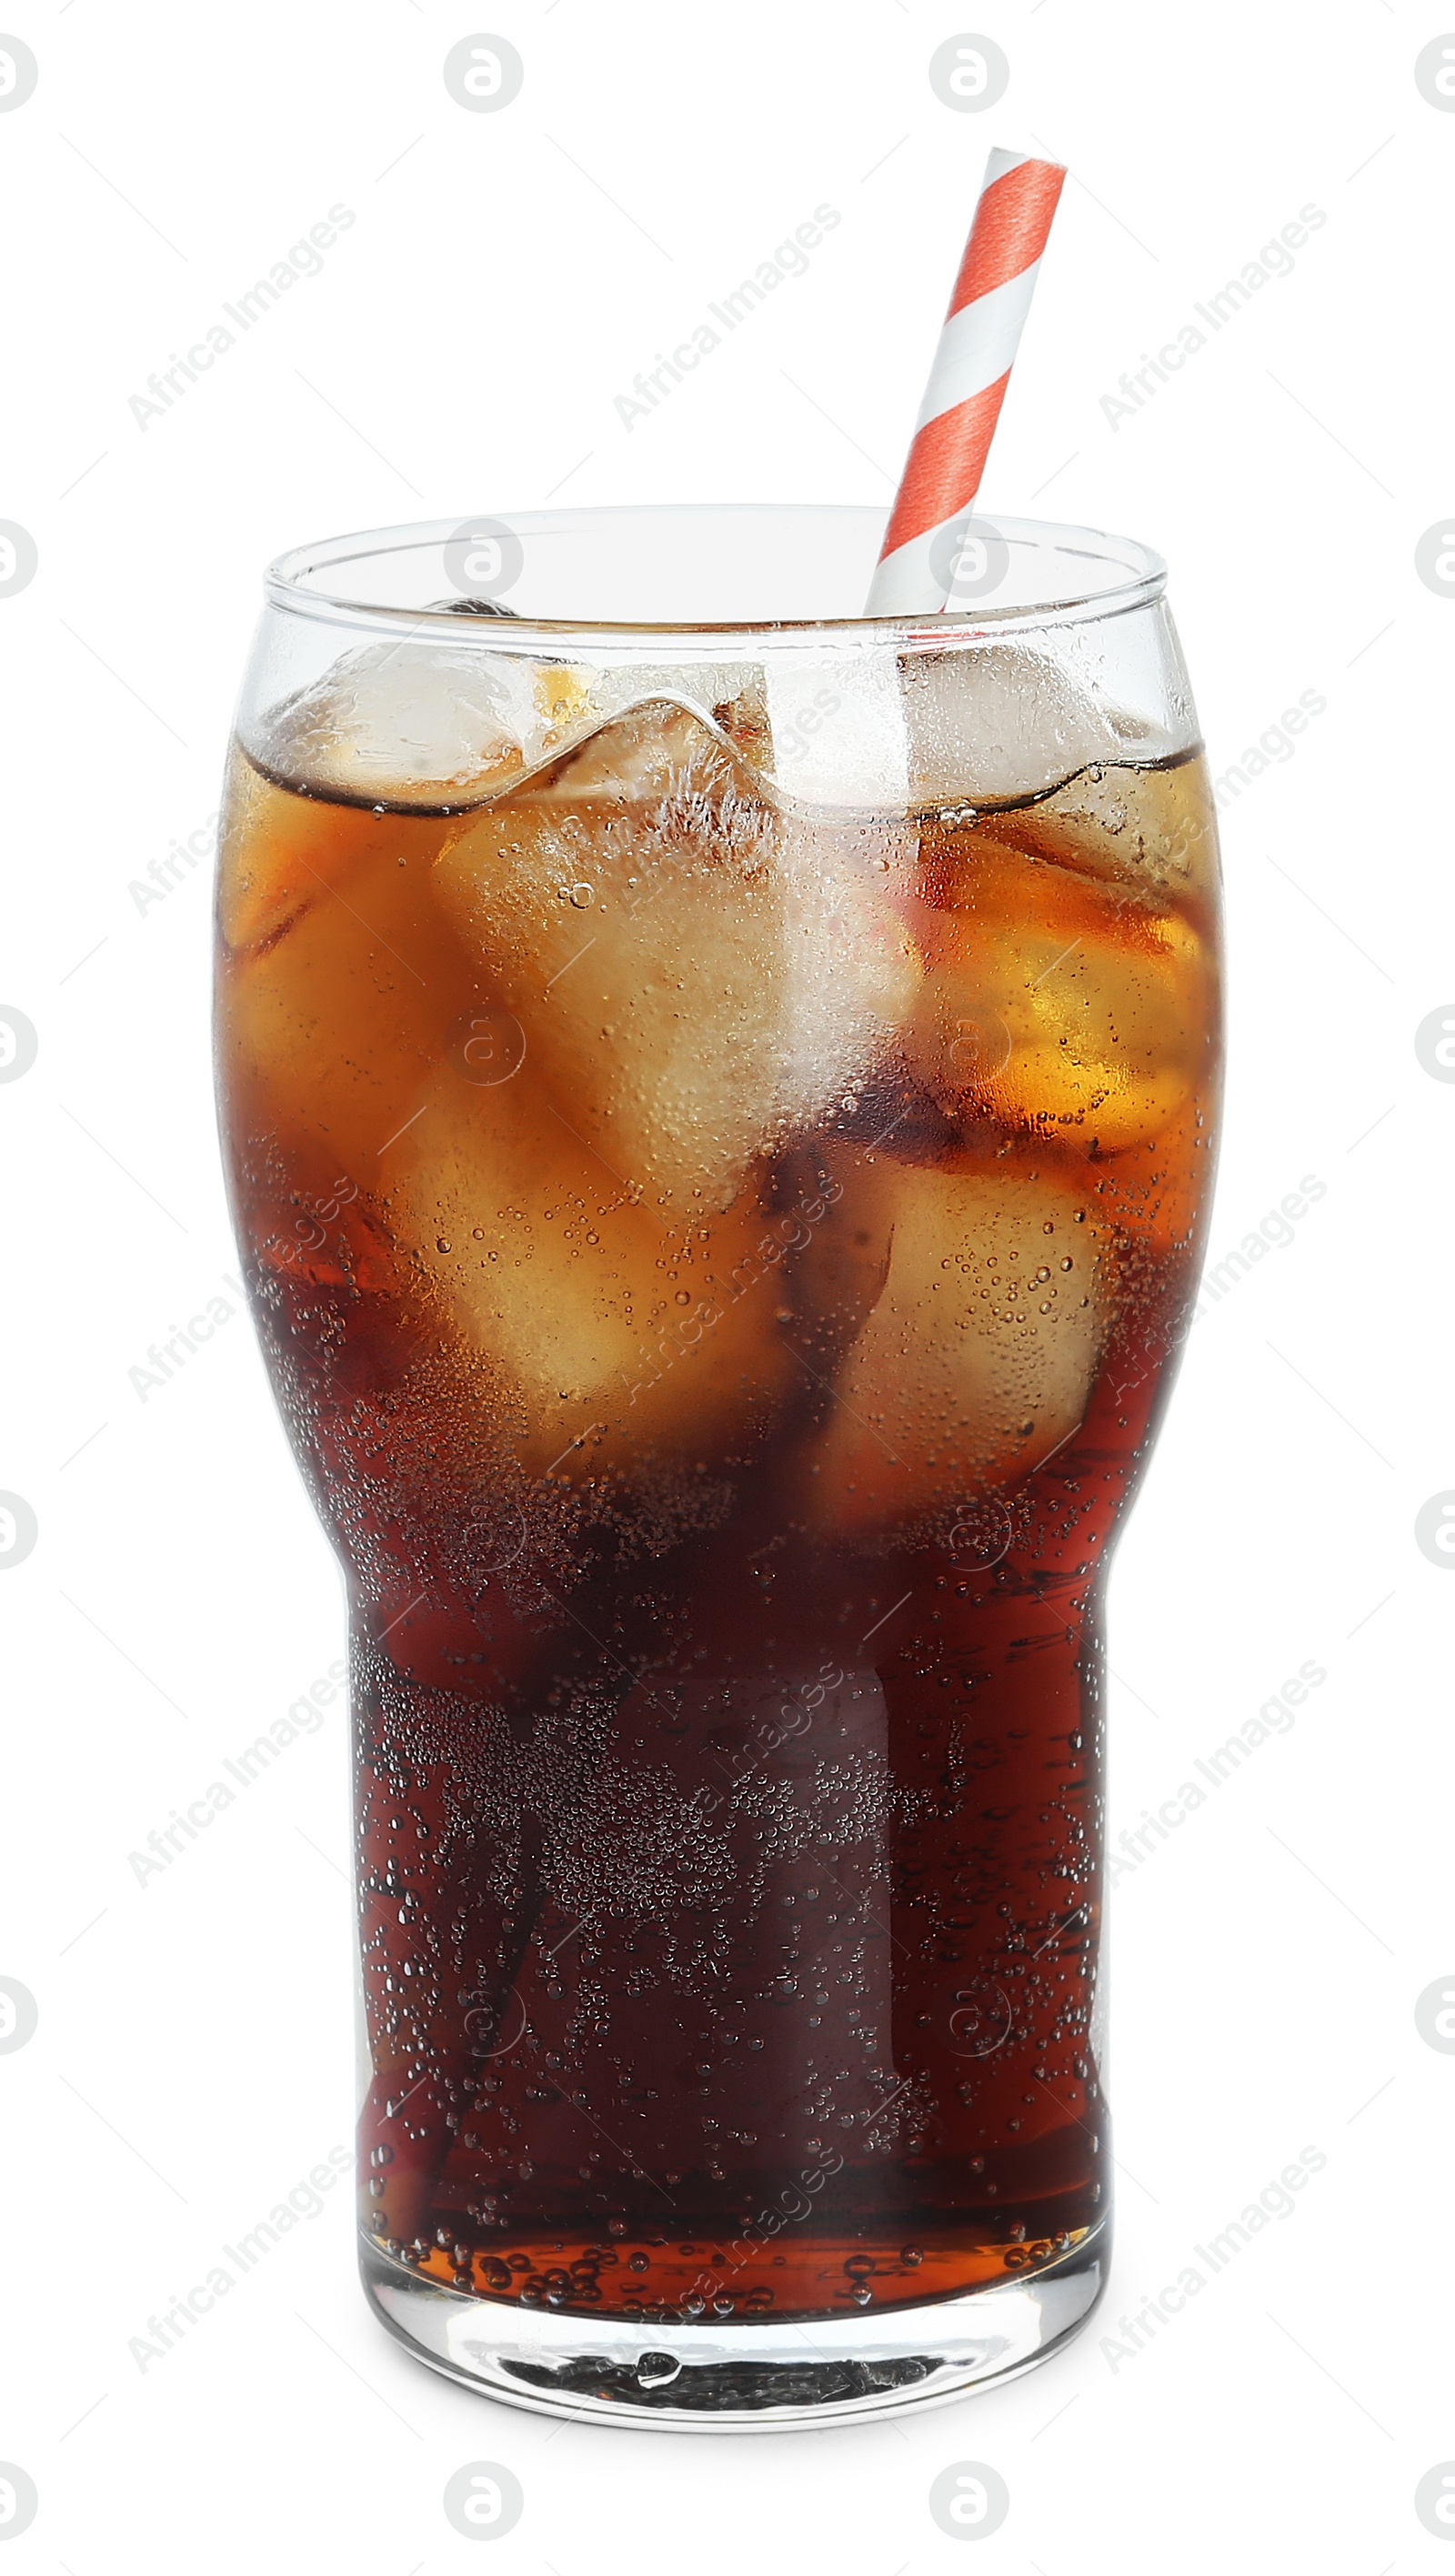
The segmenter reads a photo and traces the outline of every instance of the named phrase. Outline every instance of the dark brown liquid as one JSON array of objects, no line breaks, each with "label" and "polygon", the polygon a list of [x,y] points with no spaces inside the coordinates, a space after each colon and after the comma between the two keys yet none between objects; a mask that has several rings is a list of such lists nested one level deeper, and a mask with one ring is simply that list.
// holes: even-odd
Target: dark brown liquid
[{"label": "dark brown liquid", "polygon": [[[529,2304],[656,2318],[849,2313],[987,2284],[1055,2259],[1104,2215],[1108,2136],[1093,2034],[1102,1834],[1100,1591],[1109,1538],[1149,1440],[1190,1287],[1216,1069],[1211,836],[1199,765],[1094,773],[1015,811],[861,824],[837,836],[855,887],[846,973],[882,937],[875,1008],[893,994],[901,1034],[865,1053],[811,1119],[750,1149],[755,1082],[772,1055],[734,924],[761,925],[751,852],[721,903],[722,952],[686,954],[670,906],[708,904],[701,872],[734,824],[703,751],[690,831],[650,782],[624,814],[569,774],[467,817],[379,811],[291,793],[237,758],[222,886],[221,1053],[239,1224],[264,1341],[299,1458],[351,1572],[364,1975],[374,2073],[361,2125],[363,2223],[380,2246],[440,2281]],[[700,1127],[675,1075],[635,1080],[676,1031],[701,1064]],[[634,888],[670,862],[677,873],[655,911]]]}]

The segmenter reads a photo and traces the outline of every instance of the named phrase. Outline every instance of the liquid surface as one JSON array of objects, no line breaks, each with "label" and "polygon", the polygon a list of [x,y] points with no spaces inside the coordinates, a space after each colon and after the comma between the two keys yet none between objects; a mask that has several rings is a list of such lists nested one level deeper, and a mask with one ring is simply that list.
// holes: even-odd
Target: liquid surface
[{"label": "liquid surface", "polygon": [[1210,1169],[1217,1062],[1215,843],[1201,762],[1090,771],[1021,806],[828,820],[776,803],[733,734],[666,703],[635,710],[495,802],[430,814],[303,794],[234,753],[221,880],[220,1061],[238,1221],[263,1340],[298,1456],[351,1573],[361,1909],[372,2076],[360,2130],[363,2222],[376,2243],[444,2283],[528,2305],[673,2318],[849,2313],[994,2282],[1057,2258],[1099,2221],[1109,2154],[1095,2032],[1102,1730],[1099,1592],[1108,1541],[1149,1440],[1188,1299]]}]

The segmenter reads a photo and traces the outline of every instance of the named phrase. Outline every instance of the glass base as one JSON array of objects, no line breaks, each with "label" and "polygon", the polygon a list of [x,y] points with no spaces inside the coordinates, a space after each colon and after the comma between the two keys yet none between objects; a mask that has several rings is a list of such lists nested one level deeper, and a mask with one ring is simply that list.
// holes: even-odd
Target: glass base
[{"label": "glass base", "polygon": [[361,2242],[361,2271],[370,2303],[386,2327],[415,2357],[459,2383],[507,2404],[583,2422],[696,2432],[806,2428],[880,2417],[945,2402],[1020,2374],[1052,2356],[1085,2324],[1106,2282],[1110,2231],[1104,2223],[1056,2265],[995,2287],[884,2313],[792,2323],[744,2320],[723,2326],[645,2324],[526,2310],[444,2288]]}]

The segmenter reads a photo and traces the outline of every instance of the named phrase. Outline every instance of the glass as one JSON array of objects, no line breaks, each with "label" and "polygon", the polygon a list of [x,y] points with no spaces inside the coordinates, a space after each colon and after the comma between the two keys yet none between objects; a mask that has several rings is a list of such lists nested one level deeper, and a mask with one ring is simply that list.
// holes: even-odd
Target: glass
[{"label": "glass", "polygon": [[499,2398],[585,2419],[695,2427],[835,2422],[953,2396],[1041,2360],[1084,2321],[1105,2278],[1110,2189],[1100,1977],[1104,1594],[1111,1541],[1152,1439],[1190,1303],[1213,1159],[1218,1062],[1215,822],[1159,561],[1127,540],[1013,520],[982,531],[952,615],[872,622],[858,616],[880,529],[871,511],[742,509],[571,512],[390,531],[301,550],[275,565],[231,755],[220,866],[219,1071],[238,1241],[284,1422],[348,1580],[364,2036],[358,2177],[363,2277],[379,2317],[424,2361]]}]

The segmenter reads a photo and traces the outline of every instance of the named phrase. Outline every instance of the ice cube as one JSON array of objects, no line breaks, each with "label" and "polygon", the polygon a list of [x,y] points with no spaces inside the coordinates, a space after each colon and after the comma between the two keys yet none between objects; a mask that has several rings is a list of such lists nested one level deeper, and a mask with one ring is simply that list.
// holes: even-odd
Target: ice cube
[{"label": "ice cube", "polygon": [[866,1231],[875,1235],[892,1209],[892,1232],[884,1288],[835,1377],[824,1426],[806,1452],[806,1513],[812,1527],[863,1537],[1021,1483],[1076,1431],[1087,1410],[1110,1297],[1095,1199],[1049,1171],[993,1170],[971,1175],[897,1166],[869,1151],[846,1173],[845,1216],[862,1204]]},{"label": "ice cube", "polygon": [[801,1149],[784,1158],[779,1168],[779,1194],[799,1219],[783,1279],[783,1294],[793,1313],[788,1337],[810,1384],[825,1385],[875,1307],[887,1278],[898,1195],[897,1167],[889,1160],[833,1141]]},{"label": "ice cube", "polygon": [[495,1385],[498,1423],[512,1459],[530,1475],[652,1474],[665,1463],[696,1475],[745,1454],[803,1382],[774,1314],[772,1283],[785,1250],[774,1212],[754,1184],[727,1213],[698,1214],[672,1228],[621,1188],[533,1072],[529,1054],[513,1078],[476,1090],[452,1071],[439,1074],[425,1092],[423,1109],[385,1158],[384,1216],[424,1292],[469,1354],[484,1362]]},{"label": "ice cube", "polygon": [[[1007,638],[902,655],[900,669],[909,751],[910,794],[916,803],[976,802],[1030,796],[1054,787],[1092,764],[1165,760],[1193,738],[1190,723],[1175,735],[1161,717],[1141,716],[1109,694],[1106,671],[1092,657],[1099,649],[1071,632],[1058,654]],[[1148,704],[1164,703],[1148,688]]]},{"label": "ice cube", "polygon": [[442,849],[435,875],[441,902],[524,1028],[534,1065],[613,1176],[664,1212],[721,1212],[731,1205],[752,1162],[815,1123],[835,1098],[849,1098],[910,1008],[919,966],[889,890],[914,838],[893,825],[822,819],[776,807],[730,741],[687,707],[659,700],[619,718],[518,794],[463,822]]},{"label": "ice cube", "polygon": [[406,639],[346,653],[313,684],[243,725],[244,744],[265,769],[314,793],[414,809],[466,806],[494,793],[564,741],[586,714],[586,686],[569,665],[548,665],[505,653]]},{"label": "ice cube", "polygon": [[758,790],[731,741],[690,706],[671,698],[653,698],[630,708],[576,746],[532,782],[532,802],[547,806],[574,806],[584,796],[640,801],[697,796],[708,802],[752,801]]},{"label": "ice cube", "polygon": [[1007,847],[1020,849],[1142,895],[1205,903],[1216,900],[1218,877],[1217,825],[1205,765],[1200,759],[1182,759],[1164,767],[1094,766],[1081,772],[1053,795],[985,817],[986,827]]},{"label": "ice cube", "polygon": [[[223,941],[231,952],[274,941],[330,883],[334,873],[316,805],[286,792],[261,775],[240,745],[234,747],[225,790],[218,845],[218,919]],[[340,845],[338,859],[340,872],[352,866],[352,852]]]},{"label": "ice cube", "polygon": [[240,760],[229,791],[219,883],[220,921],[231,951],[221,989],[220,1046],[240,1125],[251,1138],[285,1137],[299,1183],[324,1192],[341,1176],[363,1188],[377,1174],[379,1149],[420,1097],[417,1090],[439,1064],[443,1005],[438,972],[422,938],[414,889],[431,860],[439,826],[424,818],[337,808],[277,789]]},{"label": "ice cube", "polygon": [[782,642],[765,663],[765,688],[771,723],[771,769],[780,791],[820,808],[897,814],[910,804],[907,696],[894,658],[880,649],[855,650],[846,642],[833,652]]},{"label": "ice cube", "polygon": [[1215,1063],[1215,991],[1209,954],[1195,926],[1180,910],[1127,896],[1029,849],[1009,849],[998,837],[1004,817],[952,834],[932,862],[928,883],[937,903],[916,919],[927,965],[906,1048],[916,1074],[954,1117],[985,1115],[1109,1154],[1157,1136],[1181,1110]]}]

